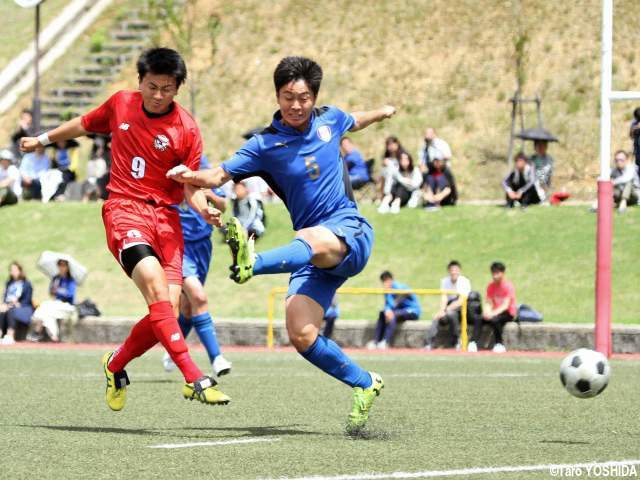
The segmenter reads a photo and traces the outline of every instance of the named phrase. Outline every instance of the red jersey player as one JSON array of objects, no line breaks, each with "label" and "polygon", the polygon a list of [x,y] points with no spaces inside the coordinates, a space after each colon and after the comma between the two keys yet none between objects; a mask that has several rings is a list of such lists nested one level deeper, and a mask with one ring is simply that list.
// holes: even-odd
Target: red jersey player
[{"label": "red jersey player", "polygon": [[139,91],[120,91],[94,110],[37,137],[21,138],[21,151],[30,152],[38,146],[82,136],[92,132],[112,135],[112,161],[110,181],[107,187],[109,198],[103,206],[102,213],[109,249],[143,295],[150,312],[134,326],[128,337],[118,350],[106,353],[103,359],[103,368],[107,380],[106,401],[111,410],[120,410],[124,407],[129,380],[124,368],[133,359],[143,354],[159,341],[183,373],[186,382],[182,396],[208,404],[227,404],[231,399],[216,388],[216,381],[204,375],[192,361],[177,321],[179,298],[181,294],[183,243],[178,211],[170,206],[181,202],[183,198],[210,223],[220,226],[220,212],[208,206],[203,192],[196,188],[180,184],[166,178],[165,171],[182,163],[197,171],[202,153],[201,136],[195,121],[174,99],[187,74],[184,61],[176,51],[165,48],[154,48],[143,53],[137,63]]}]

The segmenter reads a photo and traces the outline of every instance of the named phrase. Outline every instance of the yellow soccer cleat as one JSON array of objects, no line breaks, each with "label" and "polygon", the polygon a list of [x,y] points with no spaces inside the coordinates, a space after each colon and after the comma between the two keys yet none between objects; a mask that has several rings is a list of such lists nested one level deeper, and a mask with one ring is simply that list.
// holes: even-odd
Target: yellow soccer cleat
[{"label": "yellow soccer cleat", "polygon": [[358,387],[353,387],[353,404],[351,413],[349,415],[346,428],[347,433],[351,435],[357,434],[363,430],[368,420],[370,409],[376,397],[380,395],[381,391],[384,387],[384,383],[380,375],[374,372],[369,372],[372,380],[372,385],[365,389]]},{"label": "yellow soccer cleat", "polygon": [[114,411],[119,411],[123,409],[126,401],[126,386],[130,384],[127,374],[125,370],[113,373],[107,368],[110,360],[114,353],[115,352],[106,352],[102,359],[103,369],[107,381],[105,396],[108,407]]},{"label": "yellow soccer cleat", "polygon": [[194,400],[194,399],[202,403],[210,405],[227,405],[231,400],[231,398],[216,388],[217,383],[212,377],[204,376],[194,382],[185,384],[183,388],[183,395],[185,399]]}]

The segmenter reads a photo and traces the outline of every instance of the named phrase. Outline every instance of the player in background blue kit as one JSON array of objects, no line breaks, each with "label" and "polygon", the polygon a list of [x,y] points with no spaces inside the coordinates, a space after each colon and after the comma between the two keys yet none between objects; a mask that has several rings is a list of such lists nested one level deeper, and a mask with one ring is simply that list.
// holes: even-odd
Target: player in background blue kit
[{"label": "player in background blue kit", "polygon": [[279,109],[275,114],[271,125],[248,140],[236,154],[217,168],[195,172],[184,166],[175,167],[167,173],[168,177],[180,182],[202,187],[217,187],[232,179],[237,182],[250,176],[261,176],[283,201],[290,213],[296,237],[290,244],[254,255],[252,242],[234,217],[228,224],[227,239],[233,254],[232,277],[237,283],[244,283],[255,275],[283,273],[291,273],[286,303],[286,325],[291,342],[304,358],[328,374],[353,388],[353,406],[347,422],[347,433],[357,433],[365,426],[373,402],[385,385],[378,374],[364,370],[346,355],[335,342],[319,334],[324,315],[337,289],[350,277],[357,275],[367,264],[373,242],[373,228],[358,211],[353,198],[345,166],[340,156],[339,143],[346,131],[354,132],[392,116],[396,110],[390,106],[367,112],[346,113],[333,106],[315,107],[322,78],[322,68],[312,60],[301,57],[285,57],[278,65],[273,75]]},{"label": "player in background blue kit", "polygon": [[[194,328],[206,350],[215,375],[220,376],[230,373],[232,364],[222,356],[216,335],[215,327],[209,312],[208,300],[204,287],[212,256],[212,246],[211,237],[213,230],[213,226],[205,222],[199,214],[184,201],[176,207],[178,209],[184,242],[182,294],[180,300],[180,311],[179,322],[184,338],[188,336],[189,332]],[[225,193],[219,189],[204,191],[205,195],[215,208],[222,212],[226,210]],[[163,364],[166,371],[173,371],[176,367],[169,355],[165,354]],[[200,170],[210,168],[207,157],[203,155],[200,161]]]}]

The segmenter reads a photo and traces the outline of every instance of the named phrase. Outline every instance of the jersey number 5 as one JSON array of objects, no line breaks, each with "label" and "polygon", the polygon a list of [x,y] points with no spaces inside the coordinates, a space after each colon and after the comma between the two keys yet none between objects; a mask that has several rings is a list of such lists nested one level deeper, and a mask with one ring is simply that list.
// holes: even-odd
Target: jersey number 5
[{"label": "jersey number 5", "polygon": [[317,179],[320,175],[320,168],[318,164],[315,160],[315,156],[305,157],[305,162],[306,170],[310,178],[313,180]]},{"label": "jersey number 5", "polygon": [[144,159],[140,157],[134,157],[132,160],[131,170],[131,174],[133,178],[140,179],[144,177],[145,173],[145,168],[146,164]]}]

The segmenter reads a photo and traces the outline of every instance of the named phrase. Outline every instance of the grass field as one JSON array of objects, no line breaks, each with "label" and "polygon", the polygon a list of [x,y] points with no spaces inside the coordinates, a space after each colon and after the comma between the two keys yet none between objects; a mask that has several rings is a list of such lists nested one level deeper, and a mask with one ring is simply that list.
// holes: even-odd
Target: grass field
[{"label": "grass field", "polygon": [[[355,354],[356,360],[385,377],[386,389],[374,406],[367,434],[357,440],[345,437],[342,427],[350,407],[350,390],[323,374],[291,352],[228,352],[235,369],[223,382],[224,389],[233,399],[229,406],[213,408],[182,400],[179,373],[165,374],[161,366],[161,350],[153,350],[129,366],[131,382],[126,409],[119,413],[110,412],[104,403],[104,386],[99,363],[102,350],[26,349],[0,348],[0,405],[1,477],[50,479],[93,478],[158,478],[261,479],[364,474],[381,474],[377,476],[340,477],[362,479],[391,478],[391,472],[425,472],[466,468],[580,463],[640,459],[640,419],[636,407],[640,381],[638,360],[613,360],[611,385],[601,396],[588,400],[575,399],[563,390],[558,379],[559,358],[433,355]],[[550,474],[545,471],[461,475],[457,478],[492,479],[548,479]],[[210,446],[183,447],[186,443],[219,442]],[[205,354],[200,351],[194,355],[197,362],[205,366]],[[161,445],[184,448],[150,448]],[[425,478],[421,476],[392,478]]]},{"label": "grass field", "polygon": [[[593,322],[595,216],[584,207],[532,208],[525,211],[506,211],[502,208],[462,206],[434,213],[406,209],[396,216],[380,216],[371,205],[363,205],[361,209],[375,227],[376,241],[369,264],[361,274],[347,282],[346,286],[365,287],[379,286],[378,274],[385,269],[393,271],[398,279],[415,288],[438,288],[440,278],[446,274],[446,263],[453,258],[459,259],[474,288],[483,292],[490,278],[488,270],[490,262],[499,259],[507,263],[507,274],[515,282],[519,301],[530,304],[541,311],[548,322]],[[25,265],[35,286],[37,299],[42,300],[46,294],[46,278],[34,269],[39,253],[45,249],[68,252],[91,269],[87,282],[79,289],[79,298],[92,297],[106,315],[137,315],[146,310],[140,296],[123,273],[106,248],[99,204],[50,204],[26,203],[18,206],[0,209],[0,268],[15,258]],[[255,277],[248,286],[238,286],[227,278],[229,254],[216,233],[213,260],[207,287],[214,315],[218,317],[265,317],[267,292],[274,286],[287,286],[286,275]],[[640,209],[632,209],[624,216],[615,215],[614,273],[614,323],[640,323],[637,305],[640,300],[638,289],[637,241],[640,236]],[[291,223],[282,205],[271,205],[268,210],[269,232],[258,244],[258,251],[286,243],[292,238]],[[380,298],[344,296],[340,298],[343,318],[374,319],[381,304]],[[437,298],[425,299],[425,310],[431,314],[437,303]]]}]

